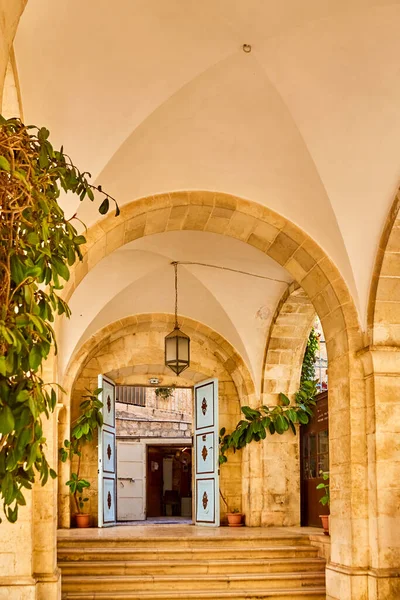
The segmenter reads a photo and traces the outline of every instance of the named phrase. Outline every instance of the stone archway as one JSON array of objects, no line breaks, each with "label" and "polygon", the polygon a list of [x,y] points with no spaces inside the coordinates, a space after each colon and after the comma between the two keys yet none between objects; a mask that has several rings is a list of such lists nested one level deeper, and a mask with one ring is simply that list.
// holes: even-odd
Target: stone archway
[{"label": "stone archway", "polygon": [[[244,464],[257,461],[263,468],[258,477],[245,468],[245,478],[248,474],[247,484],[251,492],[251,496],[259,496],[256,505],[252,505],[253,520],[263,526],[277,525],[288,526],[300,525],[300,482],[299,437],[289,433],[282,435],[268,436],[266,444],[246,448]],[[260,404],[276,404],[280,391],[290,396],[297,391],[299,383],[304,352],[310,330],[316,313],[313,305],[304,290],[296,284],[292,284],[284,293],[273,317],[267,342],[263,368],[261,400]]]},{"label": "stone archway", "polygon": [[302,363],[306,344],[316,313],[314,306],[304,290],[298,284],[292,284],[283,295],[273,318],[267,343],[263,369],[262,390],[261,390],[263,402],[275,402],[277,393],[293,394],[297,391],[300,378]]},{"label": "stone archway", "polygon": [[[120,219],[111,215],[103,219],[88,230],[83,262],[75,266],[63,296],[68,299],[87,273],[103,258],[124,244],[141,237],[172,230],[188,230],[207,231],[229,236],[254,246],[274,259],[287,270],[306,292],[321,320],[326,338],[330,368],[331,484],[331,506],[332,562],[328,568],[328,588],[337,589],[342,585],[351,587],[353,568],[367,568],[369,561],[367,460],[365,442],[365,388],[361,361],[357,353],[363,346],[362,334],[355,305],[341,274],[321,248],[303,231],[282,216],[258,204],[231,195],[204,191],[166,193],[135,201],[122,207]],[[357,580],[363,591],[367,589],[367,571]],[[252,472],[259,472],[263,465],[256,461],[252,464]],[[258,517],[252,525],[260,524]]]},{"label": "stone archway", "polygon": [[[82,395],[87,388],[97,388],[97,375],[102,372],[121,385],[147,385],[149,377],[162,376],[164,385],[175,385],[178,381],[164,365],[163,342],[165,336],[174,326],[174,316],[165,314],[148,314],[129,317],[111,324],[88,340],[71,360],[64,382],[70,401],[60,427],[60,439],[68,438],[71,421],[74,417]],[[216,376],[219,381],[219,400],[220,426],[232,430],[240,418],[240,404],[250,402],[254,392],[254,385],[249,372],[242,359],[230,344],[207,326],[188,318],[179,318],[180,323],[191,339],[191,366],[179,377],[179,385],[191,387],[200,380]],[[228,462],[221,471],[221,489],[228,502],[240,505],[242,494],[241,455],[232,453]],[[83,475],[91,482],[90,495],[97,497],[97,450],[94,444],[85,448],[82,458]],[[61,487],[59,491],[59,513],[61,526],[70,527],[70,500],[67,491]],[[69,478],[70,463],[60,463],[59,470],[63,480]],[[97,517],[97,501],[90,503],[93,522]],[[221,504],[221,515],[225,514],[225,508]]]}]

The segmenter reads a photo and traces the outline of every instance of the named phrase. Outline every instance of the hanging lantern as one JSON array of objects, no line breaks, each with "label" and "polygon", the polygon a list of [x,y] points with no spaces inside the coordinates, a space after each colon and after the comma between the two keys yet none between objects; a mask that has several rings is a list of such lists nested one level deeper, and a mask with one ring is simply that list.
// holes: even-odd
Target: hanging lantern
[{"label": "hanging lantern", "polygon": [[190,364],[190,338],[180,330],[178,322],[178,276],[177,271],[178,263],[174,261],[175,277],[175,325],[174,330],[165,337],[165,365],[169,367],[176,375],[180,375]]}]

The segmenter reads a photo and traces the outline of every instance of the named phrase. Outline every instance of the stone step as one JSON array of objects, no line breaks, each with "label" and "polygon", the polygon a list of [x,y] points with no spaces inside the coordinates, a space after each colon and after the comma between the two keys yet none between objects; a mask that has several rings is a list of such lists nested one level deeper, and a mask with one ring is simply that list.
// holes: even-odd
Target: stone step
[{"label": "stone step", "polygon": [[216,547],[244,547],[309,546],[309,538],[305,535],[281,535],[273,536],[267,534],[254,536],[250,534],[244,535],[208,535],[208,534],[184,537],[168,536],[159,535],[159,537],[147,536],[128,537],[123,534],[110,538],[85,534],[82,530],[73,537],[64,537],[60,533],[58,539],[58,548],[62,550],[75,547],[96,548],[100,547],[109,549],[114,548],[156,548],[160,550],[181,548]]},{"label": "stone step", "polygon": [[86,592],[64,592],[62,595],[63,600],[259,600],[263,599],[282,600],[326,600],[325,587],[317,587],[313,588],[290,588],[283,590],[259,590],[255,591],[241,590],[220,591],[216,592],[212,591],[203,591],[199,590],[195,591],[171,592],[105,592],[88,593]]},{"label": "stone step", "polygon": [[[252,546],[220,547],[217,542],[211,547],[181,548],[165,548],[161,549],[157,547],[146,548],[140,547],[129,548],[125,547],[121,548],[87,547],[79,542],[73,547],[58,547],[58,558],[59,562],[74,561],[101,561],[116,560],[121,561],[150,560],[154,561],[177,560],[183,560],[187,561],[207,559],[248,559],[309,558],[316,558],[318,552],[317,548],[311,545],[291,546]],[[181,543],[176,541],[176,546]]]},{"label": "stone step", "polygon": [[235,560],[218,560],[205,558],[201,560],[182,561],[183,556],[180,560],[161,560],[157,561],[151,560],[146,561],[136,560],[125,561],[121,560],[83,561],[79,562],[73,561],[67,562],[59,561],[58,565],[61,569],[63,576],[70,575],[88,576],[95,575],[115,576],[126,575],[181,575],[194,574],[198,575],[207,574],[273,573],[318,572],[325,572],[325,560],[318,558],[272,558],[268,559],[248,558],[242,558]]},{"label": "stone step", "polygon": [[201,575],[200,579],[191,575],[169,576],[131,576],[127,575],[110,577],[101,575],[90,576],[66,575],[62,577],[62,589],[66,592],[73,591],[97,593],[102,591],[113,592],[171,591],[193,591],[197,589],[210,591],[215,590],[221,591],[248,590],[267,590],[276,589],[283,590],[288,588],[322,587],[325,583],[325,573],[319,572],[295,573],[277,573],[263,574],[253,573],[249,575],[244,574],[234,575]]}]

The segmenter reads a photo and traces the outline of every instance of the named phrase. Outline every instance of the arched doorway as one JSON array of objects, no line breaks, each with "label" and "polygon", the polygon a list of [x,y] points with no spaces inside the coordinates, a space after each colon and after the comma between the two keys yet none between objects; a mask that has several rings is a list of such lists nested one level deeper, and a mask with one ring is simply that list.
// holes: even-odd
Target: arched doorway
[{"label": "arched doorway", "polygon": [[[134,316],[117,322],[86,342],[71,362],[64,383],[71,398],[71,421],[75,417],[82,393],[87,389],[97,385],[97,374],[101,372],[120,385],[145,385],[154,377],[161,379],[163,386],[177,385],[192,389],[197,382],[214,376],[219,380],[219,418],[221,427],[233,430],[240,417],[240,405],[248,402],[254,392],[254,386],[250,375],[242,359],[226,340],[206,326],[187,318],[182,319],[185,332],[191,337],[192,357],[190,368],[177,380],[163,363],[163,341],[166,333],[170,331],[174,322],[173,315],[154,314]],[[242,496],[241,456],[237,454],[231,456],[229,461],[221,471],[220,483],[222,492],[229,503],[241,508]],[[89,508],[93,524],[97,523],[98,500],[97,459],[97,444],[93,444],[85,448],[82,460],[84,475],[91,484]],[[61,485],[59,496],[60,526],[70,527],[70,498]],[[66,419],[60,426],[59,436],[63,439],[69,435],[70,420]],[[59,467],[63,479],[68,480],[70,465],[61,463]],[[221,503],[221,515],[223,519],[227,508]]]}]

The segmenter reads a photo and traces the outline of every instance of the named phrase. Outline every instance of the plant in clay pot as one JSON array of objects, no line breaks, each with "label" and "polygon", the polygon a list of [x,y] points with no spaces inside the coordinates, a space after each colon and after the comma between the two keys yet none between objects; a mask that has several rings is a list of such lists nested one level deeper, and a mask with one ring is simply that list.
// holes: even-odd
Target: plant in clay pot
[{"label": "plant in clay pot", "polygon": [[74,422],[71,432],[71,440],[64,440],[64,445],[59,451],[62,462],[66,462],[69,458],[71,461],[75,455],[77,458],[77,464],[76,471],[71,473],[71,477],[66,483],[74,500],[76,510],[75,519],[78,527],[89,527],[90,515],[83,512],[86,503],[88,502],[89,498],[84,496],[84,490],[90,487],[90,482],[80,476],[82,451],[84,445],[88,442],[92,442],[94,434],[103,423],[103,417],[101,411],[103,406],[102,402],[98,400],[98,395],[101,391],[101,387],[91,392],[89,389],[87,395],[83,396],[83,400],[80,404],[80,414]]},{"label": "plant in clay pot", "polygon": [[[328,506],[329,508],[330,502],[330,488],[329,483],[324,483],[329,481],[329,471],[325,472],[321,471],[320,474],[324,481],[317,485],[316,488],[318,490],[324,490],[324,495],[318,501],[324,506]],[[329,535],[329,514],[327,515],[320,515],[324,532],[325,535]]]},{"label": "plant in clay pot", "polygon": [[241,526],[243,525],[242,521],[243,517],[243,514],[236,508],[234,508],[231,512],[227,512],[228,525],[231,527],[236,527]]},{"label": "plant in clay pot", "polygon": [[70,492],[74,499],[75,504],[77,509],[77,513],[75,515],[76,523],[78,528],[89,527],[90,521],[90,515],[83,512],[85,504],[84,503],[89,501],[89,497],[79,496],[78,497],[78,493],[83,494],[83,489],[90,487],[90,482],[84,479],[81,479],[77,473],[71,473],[71,479],[65,484],[70,487]]}]

